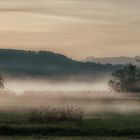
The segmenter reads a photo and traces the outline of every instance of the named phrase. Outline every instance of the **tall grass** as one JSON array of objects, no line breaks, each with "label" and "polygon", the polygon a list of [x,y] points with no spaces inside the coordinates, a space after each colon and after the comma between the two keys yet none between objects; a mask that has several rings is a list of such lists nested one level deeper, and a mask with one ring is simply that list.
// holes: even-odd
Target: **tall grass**
[{"label": "tall grass", "polygon": [[44,107],[34,108],[30,108],[26,113],[26,117],[28,122],[31,123],[46,123],[51,122],[68,121],[81,121],[83,118],[83,111],[79,108],[70,107],[62,108],[52,108],[48,106],[49,107],[46,107],[42,106]]}]

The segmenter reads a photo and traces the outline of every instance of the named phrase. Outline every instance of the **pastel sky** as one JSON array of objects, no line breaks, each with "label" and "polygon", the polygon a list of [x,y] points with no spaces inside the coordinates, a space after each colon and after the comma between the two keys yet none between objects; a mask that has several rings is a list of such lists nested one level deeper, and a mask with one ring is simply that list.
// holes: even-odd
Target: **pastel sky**
[{"label": "pastel sky", "polygon": [[140,55],[140,0],[0,0],[0,48],[14,48],[18,49],[41,50],[45,50],[54,51],[58,53],[62,53],[76,59],[82,59],[88,56],[104,57],[107,56],[133,56]]}]

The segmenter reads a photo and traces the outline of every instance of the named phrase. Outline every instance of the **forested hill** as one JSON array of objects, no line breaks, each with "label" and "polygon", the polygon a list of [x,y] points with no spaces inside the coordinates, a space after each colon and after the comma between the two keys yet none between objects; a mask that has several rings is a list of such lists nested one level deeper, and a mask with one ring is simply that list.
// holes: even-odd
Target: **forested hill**
[{"label": "forested hill", "polygon": [[42,76],[69,75],[85,74],[89,75],[91,74],[111,72],[114,70],[119,68],[123,66],[120,65],[114,65],[108,64],[104,65],[87,62],[81,62],[73,60],[63,55],[54,53],[53,52],[43,51],[28,51],[18,50],[4,49],[0,49],[0,72],[5,74],[14,75],[23,75],[38,76]]}]

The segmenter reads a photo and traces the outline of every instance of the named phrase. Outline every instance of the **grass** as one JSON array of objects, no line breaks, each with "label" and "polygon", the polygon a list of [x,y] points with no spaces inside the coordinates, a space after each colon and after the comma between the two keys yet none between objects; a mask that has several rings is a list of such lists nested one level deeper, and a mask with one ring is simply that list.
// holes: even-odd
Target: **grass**
[{"label": "grass", "polygon": [[30,137],[0,137],[0,140],[137,140],[140,138],[132,137],[48,137],[36,136],[38,137],[32,136],[28,136]]},{"label": "grass", "polygon": [[[135,137],[140,138],[140,114],[138,113],[129,114],[107,113],[102,113],[94,115],[91,119],[83,118],[73,119],[73,117],[67,117],[66,118],[62,117],[59,118],[56,114],[58,114],[62,112],[67,114],[67,110],[72,110],[72,116],[74,114],[76,118],[79,114],[80,110],[68,108],[60,111],[56,109],[55,113],[53,115],[49,114],[49,119],[47,118],[46,120],[46,114],[48,114],[48,109],[50,114],[54,109],[43,108],[41,109],[32,109],[28,111],[24,112],[1,112],[0,115],[0,135],[3,136],[32,136],[32,135],[45,137],[43,136],[60,136],[58,137],[70,136],[99,137]],[[37,113],[36,119],[30,119]],[[38,116],[41,111],[43,117]],[[54,120],[58,118],[58,120]],[[52,118],[50,117],[53,116]]]},{"label": "grass", "polygon": [[28,122],[31,123],[40,123],[38,124],[43,123],[41,124],[51,122],[73,121],[81,121],[83,118],[83,111],[79,108],[70,107],[64,108],[52,108],[48,106],[48,107],[31,108],[26,113],[26,117]]},{"label": "grass", "polygon": [[1,124],[0,127],[0,135],[7,135],[12,136],[19,135],[28,136],[36,134],[36,135],[49,136],[140,136],[140,124],[137,124],[133,122],[129,123],[129,121],[122,122],[118,121],[114,122],[115,123],[110,122],[110,120],[87,120],[83,120],[85,121],[75,123],[71,122],[64,122],[49,124],[43,124],[45,125],[39,124],[31,124],[33,125],[25,124]]},{"label": "grass", "polygon": [[[47,95],[46,96],[46,92],[44,95],[38,95],[34,94],[30,96],[1,96],[0,101],[1,104],[0,109],[0,140],[25,140],[46,140],[44,139],[53,140],[95,140],[127,140],[140,139],[140,101],[140,97],[132,95],[128,96],[104,96],[102,97],[90,94],[82,95],[81,93],[77,94],[69,94],[66,96],[59,94],[59,99],[56,93]],[[51,107],[37,107],[42,106],[49,106]],[[67,105],[73,106],[75,107],[67,107]],[[28,108],[32,106],[34,108]],[[80,108],[74,108],[79,106]],[[104,111],[106,113],[100,113]],[[83,111],[81,109],[82,107]]]}]

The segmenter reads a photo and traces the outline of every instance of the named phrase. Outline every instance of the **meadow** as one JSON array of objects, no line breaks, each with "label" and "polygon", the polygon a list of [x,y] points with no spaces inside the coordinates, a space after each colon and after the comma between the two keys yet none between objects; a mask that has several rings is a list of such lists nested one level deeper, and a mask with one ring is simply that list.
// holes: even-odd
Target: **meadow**
[{"label": "meadow", "polygon": [[39,137],[41,136],[36,137],[32,136],[33,137],[0,137],[0,140],[132,140],[133,139],[138,140],[138,138],[124,137],[115,137],[117,138],[113,137]]},{"label": "meadow", "polygon": [[0,105],[0,139],[36,139],[50,139],[55,140],[64,139],[69,140],[73,139],[76,140],[91,139],[104,140],[108,139],[115,140],[140,139],[140,98],[138,95],[130,94],[126,94],[120,95],[115,93],[97,92],[86,91],[76,92],[38,92],[29,91],[21,95],[17,95],[8,91],[1,92]]},{"label": "meadow", "polygon": [[[41,136],[37,137],[31,136],[33,137],[0,137],[1,140],[86,140],[84,139],[89,140],[132,140],[132,138],[128,137],[115,137],[117,138],[113,137],[39,137]],[[134,138],[133,140],[135,139],[138,140],[138,138]]]}]

